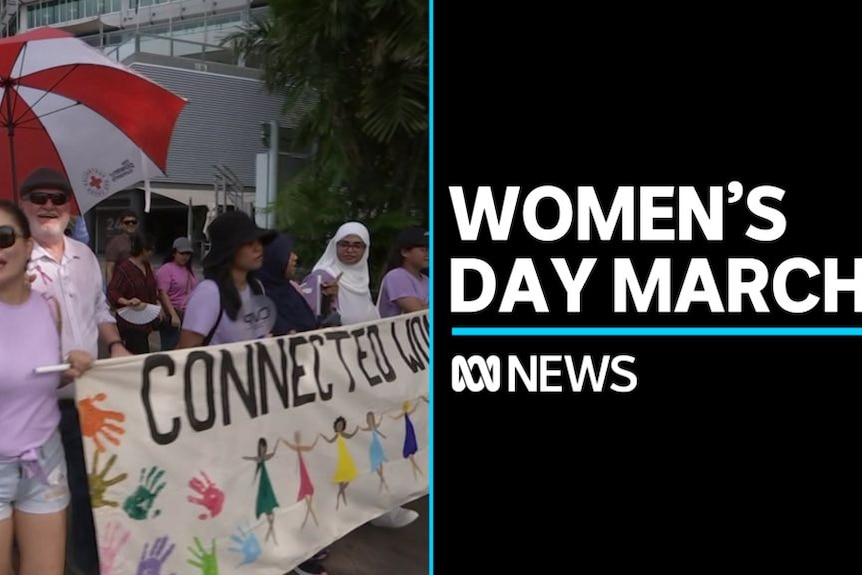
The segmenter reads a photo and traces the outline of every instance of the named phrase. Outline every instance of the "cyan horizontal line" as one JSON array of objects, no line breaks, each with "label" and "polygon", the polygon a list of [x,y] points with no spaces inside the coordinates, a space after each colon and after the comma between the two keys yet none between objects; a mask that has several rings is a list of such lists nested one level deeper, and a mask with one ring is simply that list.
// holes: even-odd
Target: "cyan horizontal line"
[{"label": "cyan horizontal line", "polygon": [[862,336],[862,327],[452,327],[452,336],[497,336],[520,337],[539,336],[544,337],[601,336],[653,337],[722,336],[744,337],[749,336]]}]

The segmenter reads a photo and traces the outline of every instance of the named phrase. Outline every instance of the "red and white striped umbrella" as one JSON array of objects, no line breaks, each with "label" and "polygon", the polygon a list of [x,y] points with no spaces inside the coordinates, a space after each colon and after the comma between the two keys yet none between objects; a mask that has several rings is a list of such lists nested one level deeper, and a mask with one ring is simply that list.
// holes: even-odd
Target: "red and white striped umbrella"
[{"label": "red and white striped umbrella", "polygon": [[92,47],[64,32],[50,28],[41,28],[0,41],[0,197],[17,198],[18,186],[36,168],[49,167],[66,174],[75,192],[78,208],[82,214],[108,196],[143,181],[148,189],[150,177],[165,175],[169,144],[178,117],[187,101],[141,75],[111,60]]}]

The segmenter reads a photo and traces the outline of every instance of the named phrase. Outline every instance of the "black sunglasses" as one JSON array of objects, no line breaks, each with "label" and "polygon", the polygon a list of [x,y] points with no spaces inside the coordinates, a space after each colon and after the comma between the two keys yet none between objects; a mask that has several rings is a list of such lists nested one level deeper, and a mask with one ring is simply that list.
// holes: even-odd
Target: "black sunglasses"
[{"label": "black sunglasses", "polygon": [[138,221],[134,220],[127,220],[122,222],[125,225],[136,225]]},{"label": "black sunglasses", "polygon": [[22,235],[16,232],[15,228],[9,225],[0,226],[0,249],[4,249],[12,246],[15,244],[18,237],[23,237]]},{"label": "black sunglasses", "polygon": [[61,193],[33,192],[27,196],[27,199],[34,204],[39,205],[44,205],[48,202],[49,198],[54,206],[60,206],[66,204],[68,200],[67,194]]}]

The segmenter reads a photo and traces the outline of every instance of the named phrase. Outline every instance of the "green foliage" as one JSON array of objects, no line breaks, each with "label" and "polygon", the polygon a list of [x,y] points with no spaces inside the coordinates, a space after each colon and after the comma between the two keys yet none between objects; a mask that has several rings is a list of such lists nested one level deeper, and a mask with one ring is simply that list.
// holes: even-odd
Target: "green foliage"
[{"label": "green foliage", "polygon": [[260,61],[267,89],[285,96],[287,114],[295,114],[297,103],[304,102],[309,111],[299,118],[297,145],[316,145],[316,152],[305,170],[282,187],[276,204],[277,222],[297,237],[297,250],[310,267],[339,225],[350,220],[363,221],[372,233],[372,278],[377,278],[392,239],[403,226],[426,224],[428,197],[428,5],[426,0],[271,0],[269,15],[229,38],[239,52]]}]

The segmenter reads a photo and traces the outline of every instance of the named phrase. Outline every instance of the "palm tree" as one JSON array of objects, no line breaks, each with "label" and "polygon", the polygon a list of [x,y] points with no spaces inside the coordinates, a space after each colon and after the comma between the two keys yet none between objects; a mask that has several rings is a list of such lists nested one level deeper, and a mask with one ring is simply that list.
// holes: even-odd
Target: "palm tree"
[{"label": "palm tree", "polygon": [[279,223],[289,225],[300,241],[300,248],[315,256],[337,225],[351,218],[366,221],[374,235],[372,261],[382,265],[382,253],[397,228],[424,220],[427,203],[428,101],[428,0],[270,0],[270,13],[227,39],[245,58],[259,60],[268,91],[284,94],[286,113],[301,99],[313,101],[309,113],[302,118],[296,136],[297,145],[306,146],[314,142],[317,150],[306,169],[279,193]]}]

